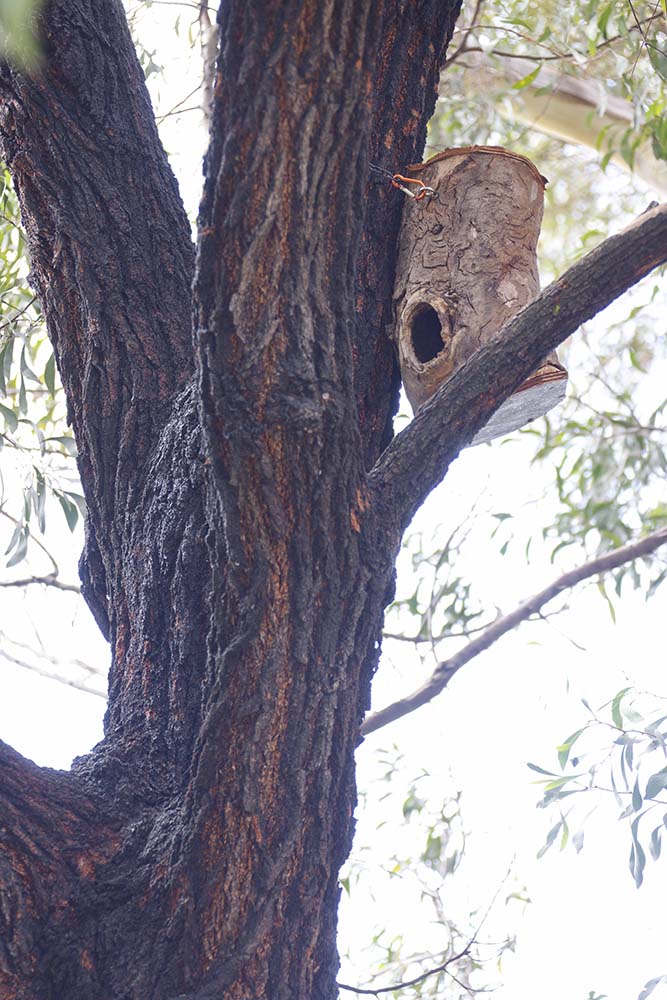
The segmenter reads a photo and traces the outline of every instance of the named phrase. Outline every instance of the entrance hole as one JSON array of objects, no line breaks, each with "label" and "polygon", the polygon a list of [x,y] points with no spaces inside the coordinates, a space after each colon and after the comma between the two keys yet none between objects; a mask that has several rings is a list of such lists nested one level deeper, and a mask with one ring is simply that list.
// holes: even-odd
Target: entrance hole
[{"label": "entrance hole", "polygon": [[437,312],[429,304],[422,304],[411,320],[411,336],[414,352],[419,362],[423,364],[430,362],[439,355],[443,348],[442,325]]}]

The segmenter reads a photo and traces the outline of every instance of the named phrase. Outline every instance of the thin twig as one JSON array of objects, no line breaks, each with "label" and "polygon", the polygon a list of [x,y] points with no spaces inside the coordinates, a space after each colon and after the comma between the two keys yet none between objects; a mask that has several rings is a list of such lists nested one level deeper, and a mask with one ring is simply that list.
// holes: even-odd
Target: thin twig
[{"label": "thin twig", "polygon": [[106,700],[106,695],[102,692],[87,686],[85,682],[69,678],[64,677],[47,670],[16,657],[0,648],[0,656],[9,662],[35,673],[42,677],[64,684],[73,688]]},{"label": "thin twig", "polygon": [[49,586],[62,591],[80,594],[80,587],[76,585],[63,582],[54,574],[50,574],[43,576],[32,576],[10,581],[0,581],[0,588],[11,588],[24,587],[36,584]]},{"label": "thin twig", "polygon": [[[62,661],[48,653],[43,649],[39,650],[28,644],[15,639],[0,630],[0,642],[7,643],[20,649],[54,666],[58,667],[62,666]],[[101,669],[76,658],[68,660],[68,665],[84,671],[89,674],[104,677],[106,674],[106,669]],[[37,641],[41,643],[41,638],[37,634]]]},{"label": "thin twig", "polygon": [[34,295],[24,307],[15,313],[15,315],[1,323],[0,324],[0,331],[10,326],[32,306],[38,297]]},{"label": "thin twig", "polygon": [[640,557],[647,556],[667,542],[667,528],[663,528],[643,538],[590,561],[562,575],[548,586],[522,603],[517,608],[488,627],[485,632],[447,660],[440,663],[426,683],[410,695],[369,716],[361,727],[361,734],[367,735],[408,714],[430,701],[445,688],[454,674],[464,665],[492,645],[505,634],[538,612],[547,603],[564,591],[589,578],[609,571]]},{"label": "thin twig", "polygon": [[644,32],[640,21],[635,10],[632,0],[627,0],[636,26],[640,34],[642,41],[634,61],[630,76],[633,76],[643,48],[648,48],[648,37]]},{"label": "thin twig", "polygon": [[[50,561],[52,565],[52,572],[49,576],[58,577],[59,575],[59,568],[57,563],[51,553],[46,547],[32,532],[30,535],[31,540],[43,551]],[[5,511],[0,509],[0,515],[2,515],[17,527],[22,523]]]},{"label": "thin twig", "polygon": [[[588,64],[594,61],[600,52],[627,37],[620,33],[605,40],[596,46],[596,51],[592,57],[578,49],[568,52],[560,53],[553,48],[522,33],[504,26],[480,24],[475,24],[464,30],[465,34],[465,39],[450,58],[445,61],[445,68],[449,67],[452,63],[463,55],[470,53],[482,53],[502,58],[519,59],[536,62],[563,61],[570,61],[578,57],[587,59]],[[486,50],[479,46],[468,46],[467,42],[469,34],[478,29],[500,31],[505,34],[511,33],[523,40],[546,49],[551,54],[545,55],[511,52],[506,50],[496,49]],[[650,16],[636,24],[629,27],[629,31],[639,31],[643,38],[641,49],[644,45],[651,46],[646,41],[642,28],[665,16],[661,12]]]},{"label": "thin twig", "polygon": [[[388,986],[374,989],[370,988],[360,988],[340,983],[336,984],[339,989],[361,995],[377,996],[413,986],[434,975],[444,972],[448,972],[448,966],[468,955],[473,941],[467,944],[465,949],[442,964],[419,975],[413,979]],[[482,990],[475,990],[463,984],[456,980],[458,984],[471,993],[485,992]],[[447,973],[454,978],[453,973]]]},{"label": "thin twig", "polygon": [[177,112],[179,108],[182,108],[182,105],[197,93],[200,89],[201,85],[197,83],[197,86],[178,102],[167,112],[156,117],[156,121],[159,123],[166,118]]},{"label": "thin twig", "polygon": [[388,987],[374,989],[368,988],[360,988],[338,983],[338,988],[361,995],[377,996],[413,986],[435,975],[445,972],[462,988],[472,995],[490,992],[489,988],[482,988],[476,989],[462,982],[447,968],[469,954],[473,945],[477,943],[479,935],[503,886],[506,882],[511,872],[511,865],[507,872],[496,889],[481,919],[472,936],[463,949],[440,965],[427,971],[408,981],[401,982]]},{"label": "thin twig", "polygon": [[477,26],[477,22],[484,0],[477,0],[476,6],[472,17],[470,25],[463,29],[463,39],[454,52],[445,62],[446,67],[451,65],[462,55],[467,51],[467,43],[469,35]]}]

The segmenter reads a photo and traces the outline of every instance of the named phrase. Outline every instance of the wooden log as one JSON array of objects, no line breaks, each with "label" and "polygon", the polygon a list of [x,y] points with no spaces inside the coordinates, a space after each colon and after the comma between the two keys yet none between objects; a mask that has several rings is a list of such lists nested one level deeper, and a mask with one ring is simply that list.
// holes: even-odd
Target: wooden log
[{"label": "wooden log", "polygon": [[[537,296],[539,289],[536,249],[542,216],[545,180],[527,158],[495,146],[450,149],[408,169],[410,173],[435,191],[435,196],[419,201],[406,197],[399,246],[394,297],[395,315],[394,333],[405,391],[414,411],[480,347],[492,339],[514,315]],[[504,403],[471,443],[478,444],[509,432],[545,413],[564,398],[567,376],[554,351],[512,397]]]}]

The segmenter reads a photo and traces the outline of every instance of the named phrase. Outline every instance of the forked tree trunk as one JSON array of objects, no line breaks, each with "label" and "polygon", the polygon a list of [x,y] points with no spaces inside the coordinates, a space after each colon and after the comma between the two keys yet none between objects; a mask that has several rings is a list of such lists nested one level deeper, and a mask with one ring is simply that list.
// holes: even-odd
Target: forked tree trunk
[{"label": "forked tree trunk", "polygon": [[160,142],[119,0],[50,0],[42,17],[45,63],[34,80],[7,66],[0,73],[0,136],[18,192],[38,291],[65,388],[89,511],[82,575],[85,595],[113,650],[105,740],[66,774],[37,768],[0,743],[0,995],[3,1000],[204,1000],[331,1000],[335,997],[337,873],[350,848],[355,797],[353,753],[368,695],[401,527],[372,508],[366,472],[389,439],[397,379],[389,338],[393,267],[402,196],[368,174],[369,160],[395,170],[420,157],[458,0],[359,0],[228,2],[221,4],[221,38],[196,275],[188,223]]},{"label": "forked tree trunk", "polygon": [[0,139],[18,191],[38,290],[65,387],[89,512],[82,575],[85,595],[113,650],[105,740],[66,774],[38,768],[0,743],[0,997],[4,1000],[328,1000],[335,999],[337,875],[350,847],[355,796],[353,755],[378,653],[383,607],[391,595],[394,560],[405,525],[458,453],[557,344],[666,257],[667,208],[655,209],[579,263],[459,368],[388,445],[397,381],[390,339],[395,256],[402,195],[368,174],[369,162],[392,173],[419,159],[458,2],[441,0],[256,0],[224,0],[219,20],[221,37],[196,267],[187,220],[162,148],[119,0],[50,0],[42,18],[45,64],[34,80],[6,66],[0,70]]}]

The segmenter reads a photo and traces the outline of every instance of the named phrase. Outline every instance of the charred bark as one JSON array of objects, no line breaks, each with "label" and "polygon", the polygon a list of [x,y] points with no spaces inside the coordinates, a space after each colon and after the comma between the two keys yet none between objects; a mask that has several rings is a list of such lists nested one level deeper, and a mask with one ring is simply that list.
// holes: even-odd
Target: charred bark
[{"label": "charred bark", "polygon": [[[192,547],[199,548],[195,564],[204,568],[203,465],[194,395],[178,397],[194,374],[191,328],[191,285],[195,261],[190,229],[175,182],[158,138],[151,107],[121,4],[102,0],[49,3],[43,25],[45,68],[33,79],[5,66],[0,77],[2,149],[17,188],[31,257],[32,280],[40,298],[65,389],[79,453],[79,466],[88,508],[86,551],[82,563],[84,593],[112,645],[111,691],[124,692],[109,701],[108,731],[118,731],[127,747],[134,745],[142,761],[155,750],[154,767],[171,771],[182,737],[178,720],[189,716],[182,689],[189,662],[201,654],[205,616],[191,617],[192,604],[171,591],[180,565],[192,566]],[[190,580],[202,608],[205,604],[209,581]],[[168,732],[160,719],[169,717]]]},{"label": "charred bark", "polygon": [[[458,3],[225,3],[219,19],[221,43],[193,301],[194,253],[178,193],[158,136],[119,0],[50,0],[43,15],[45,66],[34,79],[6,66],[0,73],[0,138],[18,191],[38,290],[66,392],[89,512],[82,575],[85,595],[113,650],[105,740],[67,774],[39,771],[6,748],[0,780],[1,854],[0,991],[6,1000],[54,998],[334,998],[337,872],[349,849],[355,798],[353,752],[368,693],[394,552],[378,545],[376,524],[369,514],[365,471],[386,441],[396,384],[391,346],[386,334],[401,197],[369,180],[368,156],[400,166],[418,158]],[[32,805],[41,795],[47,804],[38,818]]]}]

